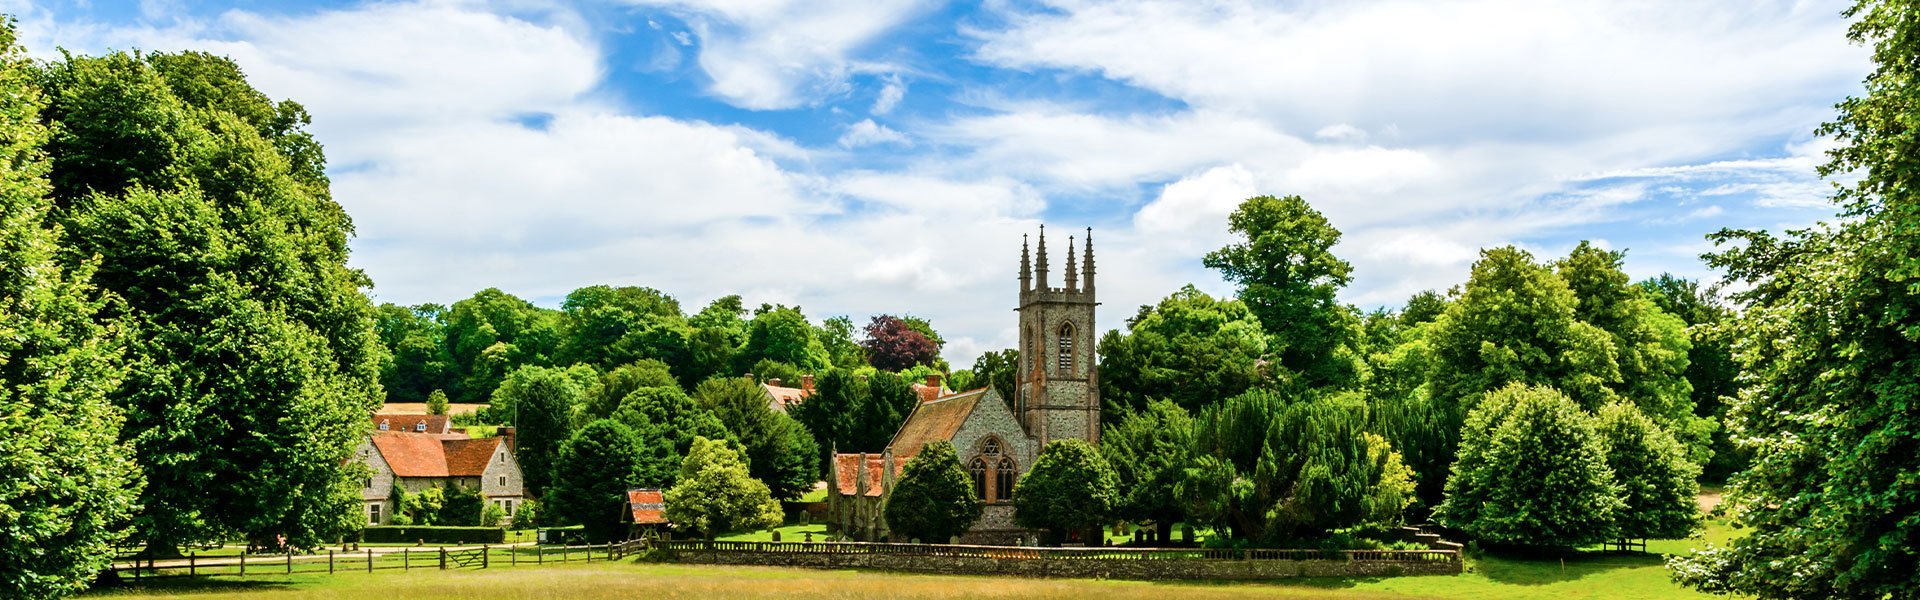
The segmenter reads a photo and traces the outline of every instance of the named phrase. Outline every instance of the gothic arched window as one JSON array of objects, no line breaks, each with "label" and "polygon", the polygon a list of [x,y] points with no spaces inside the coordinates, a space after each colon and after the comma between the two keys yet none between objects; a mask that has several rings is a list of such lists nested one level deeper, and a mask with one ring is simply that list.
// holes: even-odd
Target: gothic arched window
[{"label": "gothic arched window", "polygon": [[997,465],[995,474],[997,490],[996,496],[999,501],[1011,501],[1016,482],[1017,471],[1011,458],[1002,457]]},{"label": "gothic arched window", "polygon": [[972,478],[976,494],[979,497],[983,500],[987,499],[986,489],[987,477],[987,462],[982,458],[976,457],[969,466],[969,470]]},{"label": "gothic arched window", "polygon": [[1073,347],[1074,331],[1072,323],[1062,324],[1059,330],[1057,368],[1064,374],[1071,373],[1073,369]]}]

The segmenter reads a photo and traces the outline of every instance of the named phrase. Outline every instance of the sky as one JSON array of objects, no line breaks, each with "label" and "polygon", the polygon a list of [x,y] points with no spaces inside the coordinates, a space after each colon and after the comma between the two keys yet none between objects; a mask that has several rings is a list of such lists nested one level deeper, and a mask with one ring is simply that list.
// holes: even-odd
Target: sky
[{"label": "sky", "polygon": [[1341,299],[1364,309],[1399,306],[1411,293],[1461,284],[1481,249],[1512,244],[1551,260],[1582,240],[1625,251],[1629,274],[1716,278],[1698,259],[1716,229],[1800,227],[1834,217],[1815,167],[1831,143],[1812,134],[1869,71],[1868,50],[1845,41],[1844,2],[1681,2],[1594,0],[1166,1],[994,0],[960,3],[901,0],[432,0],[415,2],[0,0],[30,53],[203,50],[232,57],[266,95],[304,104],[328,156],[334,195],[356,222],[351,263],[371,275],[376,302],[449,304],[491,286],[550,307],[582,285],[643,285],[675,295],[690,314],[721,295],[801,306],[811,318],[909,313],[930,319],[948,341],[944,356],[961,368],[982,352],[1013,346],[1020,239],[1049,224],[1050,249],[1094,231],[1103,332],[1188,283],[1219,296],[1235,289],[1200,263],[1205,253],[1233,242],[1225,217],[1250,195],[1301,195],[1345,234],[1335,253],[1355,266]]}]

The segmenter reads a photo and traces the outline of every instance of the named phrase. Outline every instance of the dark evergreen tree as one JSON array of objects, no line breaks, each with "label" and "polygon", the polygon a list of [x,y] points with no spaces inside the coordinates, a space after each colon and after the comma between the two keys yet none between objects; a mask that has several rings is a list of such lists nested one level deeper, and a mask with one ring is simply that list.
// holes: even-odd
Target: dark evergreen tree
[{"label": "dark evergreen tree", "polygon": [[967,531],[983,512],[984,503],[949,442],[936,441],[926,445],[907,462],[899,479],[892,489],[885,507],[885,517],[895,540],[919,540],[924,543],[945,543]]},{"label": "dark evergreen tree", "polygon": [[626,491],[637,487],[665,488],[671,484],[679,461],[666,438],[643,438],[619,421],[597,420],[578,430],[560,449],[555,461],[557,476],[543,498],[544,518],[553,523],[580,524],[585,538],[593,543],[625,538],[621,518],[627,502]]}]

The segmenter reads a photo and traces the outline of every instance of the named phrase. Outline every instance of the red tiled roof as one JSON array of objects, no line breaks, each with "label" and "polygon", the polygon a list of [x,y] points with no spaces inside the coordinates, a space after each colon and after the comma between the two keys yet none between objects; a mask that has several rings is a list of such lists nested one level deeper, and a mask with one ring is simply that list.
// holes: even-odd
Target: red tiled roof
[{"label": "red tiled roof", "polygon": [[938,386],[930,386],[923,383],[916,383],[911,385],[913,391],[922,403],[928,402],[953,393],[952,390],[945,388],[944,385]]},{"label": "red tiled roof", "polygon": [[664,524],[668,523],[664,513],[664,498],[662,490],[647,488],[628,489],[627,495],[632,521],[636,524]]},{"label": "red tiled roof", "polygon": [[495,437],[476,439],[441,439],[446,463],[446,469],[450,477],[476,477],[484,475],[485,469],[493,459],[502,439]]},{"label": "red tiled roof", "polygon": [[801,388],[783,387],[763,383],[762,387],[771,398],[773,407],[777,410],[785,411],[790,406],[801,401],[810,395],[810,391]]},{"label": "red tiled roof", "polygon": [[395,475],[403,477],[481,477],[500,443],[500,438],[471,439],[461,435],[445,434],[429,434],[388,431],[376,431],[372,436],[372,442]]},{"label": "red tiled roof", "polygon": [[[450,423],[447,415],[428,415],[383,413],[372,415],[372,422],[376,431],[412,432],[419,433],[442,434],[450,433]],[[383,430],[380,426],[383,422],[387,423],[387,428]],[[421,423],[425,423],[426,427],[422,429],[417,426]]]},{"label": "red tiled roof", "polygon": [[941,440],[951,441],[953,435],[970,415],[989,388],[983,388],[976,390],[947,396],[920,403],[901,426],[888,446],[894,455],[903,461],[910,458],[929,442]]},{"label": "red tiled roof", "polygon": [[[834,454],[834,460],[837,467],[836,472],[835,491],[841,496],[850,496],[858,494],[858,477],[865,476],[867,489],[864,495],[875,497],[882,495],[882,477],[885,464],[884,455],[872,454],[864,455],[866,462],[864,469],[860,469],[862,454]],[[906,459],[896,457],[893,467],[896,476],[903,470]]]}]

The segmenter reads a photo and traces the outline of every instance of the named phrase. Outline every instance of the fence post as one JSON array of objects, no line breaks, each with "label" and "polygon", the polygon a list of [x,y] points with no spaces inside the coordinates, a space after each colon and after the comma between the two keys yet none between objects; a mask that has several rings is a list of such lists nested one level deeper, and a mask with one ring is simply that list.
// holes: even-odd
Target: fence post
[{"label": "fence post", "polygon": [[196,553],[190,551],[188,556],[189,562],[189,570],[190,577],[197,575]]},{"label": "fence post", "polygon": [[508,548],[510,560],[510,567],[517,566],[517,549],[513,546],[509,544]]},{"label": "fence post", "polygon": [[239,576],[244,578],[246,574],[246,552],[245,549],[239,554]]},{"label": "fence post", "polygon": [[292,549],[289,546],[286,550],[286,574],[292,574],[293,554]]},{"label": "fence post", "polygon": [[539,566],[544,564],[544,547],[540,546],[536,541],[535,549],[536,547],[536,562]]},{"label": "fence post", "polygon": [[335,574],[335,552],[329,548],[328,557],[328,570],[329,574]]},{"label": "fence post", "polygon": [[403,571],[410,571],[410,548],[403,548]]},{"label": "fence post", "polygon": [[366,549],[367,567],[367,572],[370,573],[374,572],[374,557],[372,549],[370,547]]},{"label": "fence post", "polygon": [[561,562],[563,563],[567,562],[568,558],[568,553],[569,547],[562,541],[562,558]]},{"label": "fence post", "polygon": [[485,569],[490,568],[490,547],[483,543],[482,552],[482,568]]},{"label": "fence post", "polygon": [[441,546],[439,549],[439,568],[444,571],[447,567],[447,550],[445,546]]}]

